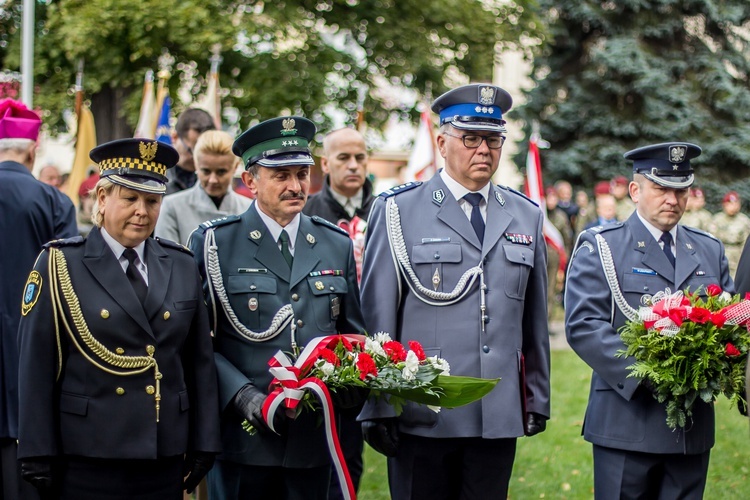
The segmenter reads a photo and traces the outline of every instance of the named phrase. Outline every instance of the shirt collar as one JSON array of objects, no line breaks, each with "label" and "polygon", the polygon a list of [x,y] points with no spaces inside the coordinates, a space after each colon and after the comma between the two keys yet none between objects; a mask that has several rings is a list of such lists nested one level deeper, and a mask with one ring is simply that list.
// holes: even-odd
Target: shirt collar
[{"label": "shirt collar", "polygon": [[[110,235],[108,233],[104,227],[100,227],[100,231],[103,238],[118,260],[123,258],[122,254],[127,247],[126,247],[121,244]],[[145,260],[144,256],[145,246],[145,241],[134,247],[134,249],[138,256],[139,261],[145,266]]]},{"label": "shirt collar", "polygon": [[261,210],[260,206],[256,204],[256,208],[259,215],[271,234],[275,241],[278,241],[280,235],[282,230],[286,230],[289,236],[289,244],[290,250],[294,250],[301,217],[299,212],[287,226],[283,227]]},{"label": "shirt collar", "polygon": [[[448,189],[457,201],[462,199],[465,195],[475,191],[471,191],[452,178],[448,173],[446,169],[441,169],[440,174],[441,178]],[[488,183],[477,192],[482,195],[485,202],[487,201],[490,188],[490,183]]]},{"label": "shirt collar", "polygon": [[357,209],[362,207],[363,193],[363,189],[360,189],[355,195],[350,198],[343,195],[337,192],[331,187],[330,190],[332,197],[343,207],[347,206],[347,202],[351,202],[352,205]]},{"label": "shirt collar", "polygon": [[[637,216],[657,242],[662,238],[663,231],[657,228],[650,223],[641,216],[641,214],[636,211]],[[672,235],[672,240],[676,245],[677,239],[677,224],[668,232]]]}]

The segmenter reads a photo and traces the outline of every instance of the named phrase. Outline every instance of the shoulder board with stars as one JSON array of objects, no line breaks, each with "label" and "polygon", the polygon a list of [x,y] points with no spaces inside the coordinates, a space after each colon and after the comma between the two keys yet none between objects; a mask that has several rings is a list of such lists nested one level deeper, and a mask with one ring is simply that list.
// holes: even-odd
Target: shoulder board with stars
[{"label": "shoulder board with stars", "polygon": [[240,220],[240,217],[237,215],[231,215],[211,220],[201,223],[199,227],[204,231],[213,227],[217,227],[236,222]]},{"label": "shoulder board with stars", "polygon": [[719,241],[721,241],[719,239],[712,234],[708,232],[694,227],[681,225],[680,227],[697,234],[702,236],[706,236],[714,240]]},{"label": "shoulder board with stars", "polygon": [[316,216],[311,216],[311,220],[315,223],[322,226],[335,230],[349,237],[349,233],[340,227],[325,219],[319,216],[315,215]]},{"label": "shoulder board with stars", "polygon": [[155,237],[155,240],[165,247],[174,249],[179,250],[192,256],[194,255],[192,251],[186,246],[173,241],[167,239],[163,239],[159,237]]},{"label": "shoulder board with stars", "polygon": [[75,236],[75,237],[53,240],[43,245],[43,249],[48,249],[51,247],[56,247],[56,248],[68,246],[75,246],[83,244],[85,240],[82,236]]},{"label": "shoulder board with stars", "polygon": [[588,232],[597,233],[601,233],[624,227],[623,223],[619,221],[611,223],[605,225],[601,225],[588,229]]},{"label": "shoulder board with stars", "polygon": [[423,183],[420,181],[416,181],[412,182],[408,182],[391,188],[386,190],[379,194],[380,197],[387,198],[403,192],[405,192],[421,185]]},{"label": "shoulder board with stars", "polygon": [[539,207],[539,205],[533,200],[524,194],[514,189],[507,186],[497,184],[498,189],[499,188],[515,194],[525,199],[535,206]]}]

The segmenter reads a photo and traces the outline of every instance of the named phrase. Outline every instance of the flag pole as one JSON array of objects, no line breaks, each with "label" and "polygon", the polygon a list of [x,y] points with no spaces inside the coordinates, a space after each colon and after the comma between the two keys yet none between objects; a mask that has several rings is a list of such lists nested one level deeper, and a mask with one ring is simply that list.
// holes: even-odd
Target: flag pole
[{"label": "flag pole", "polygon": [[34,60],[34,42],[35,32],[34,28],[35,20],[35,0],[23,0],[22,11],[22,59],[21,63],[22,71],[22,101],[29,109],[33,109]]}]

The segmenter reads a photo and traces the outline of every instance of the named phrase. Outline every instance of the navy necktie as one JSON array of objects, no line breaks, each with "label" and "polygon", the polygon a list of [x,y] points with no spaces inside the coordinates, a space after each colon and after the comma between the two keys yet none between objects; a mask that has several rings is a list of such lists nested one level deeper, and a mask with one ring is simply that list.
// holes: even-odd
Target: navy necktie
[{"label": "navy necktie", "polygon": [[138,298],[142,304],[145,302],[147,291],[147,286],[141,274],[137,268],[135,262],[138,257],[137,252],[131,248],[126,248],[123,253],[123,255],[128,261],[128,265],[126,271],[126,275],[132,286]]},{"label": "navy necktie", "polygon": [[675,257],[671,249],[672,238],[671,233],[667,232],[663,232],[661,237],[659,241],[663,243],[663,250],[671,265],[675,268]]},{"label": "navy necktie", "polygon": [[480,204],[484,197],[479,193],[468,193],[463,198],[472,205],[472,210],[470,220],[473,228],[481,244],[482,244],[485,230],[485,224],[480,209]]},{"label": "navy necktie", "polygon": [[280,247],[282,255],[290,268],[292,267],[293,257],[290,251],[289,246],[289,237],[288,233],[284,230],[280,234],[279,239]]}]

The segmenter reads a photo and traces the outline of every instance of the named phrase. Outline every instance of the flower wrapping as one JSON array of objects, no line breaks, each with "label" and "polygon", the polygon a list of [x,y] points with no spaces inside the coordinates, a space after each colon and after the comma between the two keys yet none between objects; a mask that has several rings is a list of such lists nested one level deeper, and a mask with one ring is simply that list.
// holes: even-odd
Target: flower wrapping
[{"label": "flower wrapping", "polygon": [[[385,333],[379,333],[372,337],[350,334],[314,338],[297,357],[278,351],[269,362],[269,370],[274,377],[270,387],[270,393],[263,404],[263,417],[270,429],[274,431],[273,418],[279,406],[298,412],[304,407],[322,411],[329,449],[345,498],[354,498],[354,491],[337,436],[331,392],[356,388],[369,392],[370,397],[387,396],[386,400],[400,413],[406,400],[427,405],[434,411],[461,406],[480,399],[494,388],[500,379],[483,379],[450,375],[450,365],[443,359],[435,356],[427,357],[421,345],[414,341],[408,342],[408,349]],[[251,434],[255,431],[245,420],[242,427]]]},{"label": "flower wrapping", "polygon": [[693,405],[699,400],[712,404],[721,393],[728,398],[732,405],[745,405],[745,366],[750,343],[748,324],[750,320],[750,301],[725,292],[717,285],[708,285],[703,297],[699,292],[679,291],[672,293],[670,289],[654,294],[649,305],[639,308],[639,321],[628,321],[618,332],[627,349],[618,351],[617,357],[630,356],[636,361],[628,367],[630,376],[645,379],[655,398],[665,404],[667,425],[672,429],[685,428],[692,416]]}]

